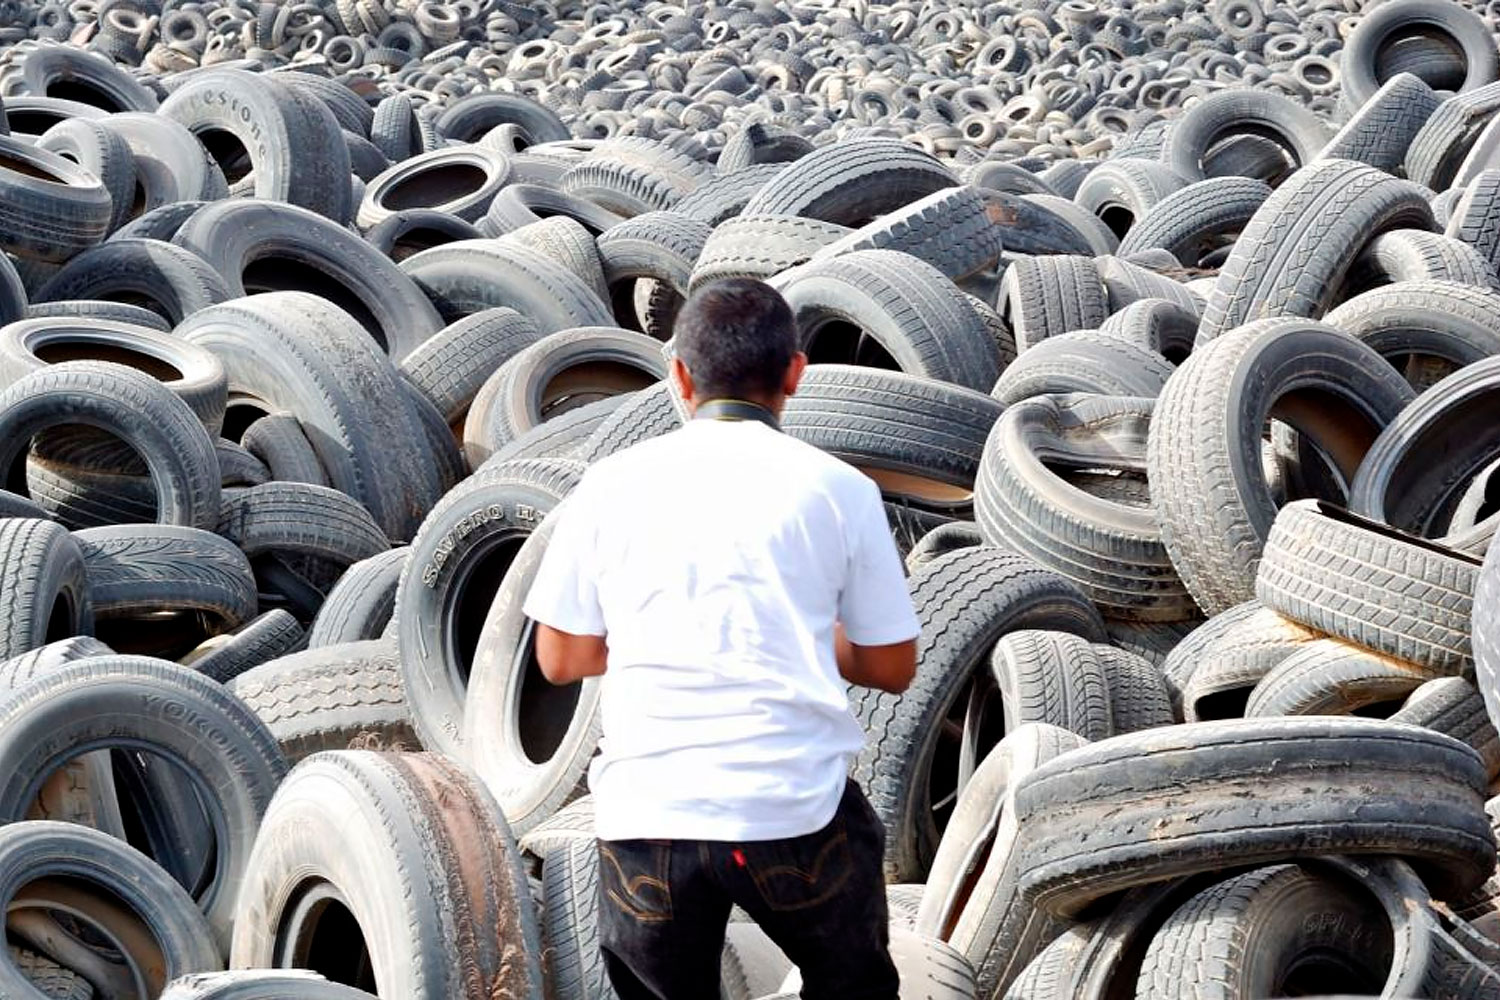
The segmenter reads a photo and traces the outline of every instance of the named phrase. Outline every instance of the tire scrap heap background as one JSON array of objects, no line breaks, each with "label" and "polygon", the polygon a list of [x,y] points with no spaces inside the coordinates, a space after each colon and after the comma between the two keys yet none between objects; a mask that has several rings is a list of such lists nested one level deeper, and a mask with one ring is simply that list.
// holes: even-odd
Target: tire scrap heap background
[{"label": "tire scrap heap background", "polygon": [[[583,773],[599,739],[597,683],[552,690],[537,677],[519,604],[551,531],[547,517],[592,461],[681,424],[664,378],[671,320],[686,293],[719,276],[764,277],[793,303],[813,365],[784,425],[881,482],[923,624],[918,679],[905,695],[851,692],[870,743],[852,768],[887,826],[892,937],[906,998],[1228,1000],[1336,993],[1437,1000],[1500,998],[1500,783],[1500,219],[1500,8],[1433,0],[1263,2],[664,2],[11,0],[0,4],[0,536],[0,997],[118,1000],[474,1000],[612,997],[596,951],[596,860]],[[733,922],[723,957],[723,997],[748,1000],[796,989],[796,971],[752,923]]]}]

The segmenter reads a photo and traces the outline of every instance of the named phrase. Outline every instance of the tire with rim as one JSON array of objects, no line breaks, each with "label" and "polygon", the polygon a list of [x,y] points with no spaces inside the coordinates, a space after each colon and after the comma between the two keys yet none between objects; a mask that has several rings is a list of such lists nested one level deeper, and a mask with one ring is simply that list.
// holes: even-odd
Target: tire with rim
[{"label": "tire with rim", "polygon": [[[851,769],[887,828],[886,870],[888,882],[919,880],[931,864],[944,826],[967,778],[1003,731],[1000,701],[986,670],[986,658],[1002,634],[1024,628],[1070,631],[1093,641],[1104,641],[1105,633],[1097,611],[1073,585],[1022,557],[994,548],[977,546],[941,556],[918,569],[909,581],[922,630],[918,643],[918,671],[911,687],[901,696],[862,688],[851,691],[852,708],[866,730],[868,742]],[[955,719],[962,734],[955,747],[942,722]]]}]

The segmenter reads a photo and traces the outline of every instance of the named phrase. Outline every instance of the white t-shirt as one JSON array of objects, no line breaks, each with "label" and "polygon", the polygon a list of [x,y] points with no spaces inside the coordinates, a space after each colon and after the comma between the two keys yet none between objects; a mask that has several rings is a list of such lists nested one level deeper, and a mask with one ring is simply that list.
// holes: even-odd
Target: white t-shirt
[{"label": "white t-shirt", "polygon": [[600,839],[774,840],[816,832],[831,821],[845,787],[848,758],[863,748],[864,732],[852,716],[833,652],[834,623],[841,620],[852,643],[881,646],[916,638],[919,628],[876,484],[851,466],[759,422],[700,420],[596,462],[564,505],[523,610],[533,619],[572,634],[607,635],[608,661],[601,688],[603,739],[588,776]]}]

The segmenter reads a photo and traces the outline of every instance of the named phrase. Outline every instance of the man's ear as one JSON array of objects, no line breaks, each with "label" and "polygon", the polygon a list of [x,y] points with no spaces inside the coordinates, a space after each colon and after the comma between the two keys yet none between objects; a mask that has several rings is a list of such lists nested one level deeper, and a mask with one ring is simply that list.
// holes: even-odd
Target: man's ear
[{"label": "man's ear", "polygon": [[672,357],[670,364],[669,377],[672,379],[680,394],[691,410],[693,403],[694,383],[690,372],[680,358]]},{"label": "man's ear", "polygon": [[795,394],[808,362],[808,356],[800,351],[794,354],[783,381],[782,391],[785,396],[791,396]]}]

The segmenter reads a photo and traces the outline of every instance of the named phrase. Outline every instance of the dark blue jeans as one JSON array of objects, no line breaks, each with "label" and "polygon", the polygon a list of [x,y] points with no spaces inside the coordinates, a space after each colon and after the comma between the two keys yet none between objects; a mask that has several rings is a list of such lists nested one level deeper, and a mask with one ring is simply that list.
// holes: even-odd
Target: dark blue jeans
[{"label": "dark blue jeans", "polygon": [[600,841],[600,942],[609,977],[621,1000],[715,1000],[719,995],[720,959],[731,908],[735,903],[747,912],[802,971],[804,1000],[897,1000],[899,979],[888,952],[888,919],[883,876],[884,829],[857,785],[850,780],[833,820],[817,833],[789,839],[741,843],[679,840]]}]

